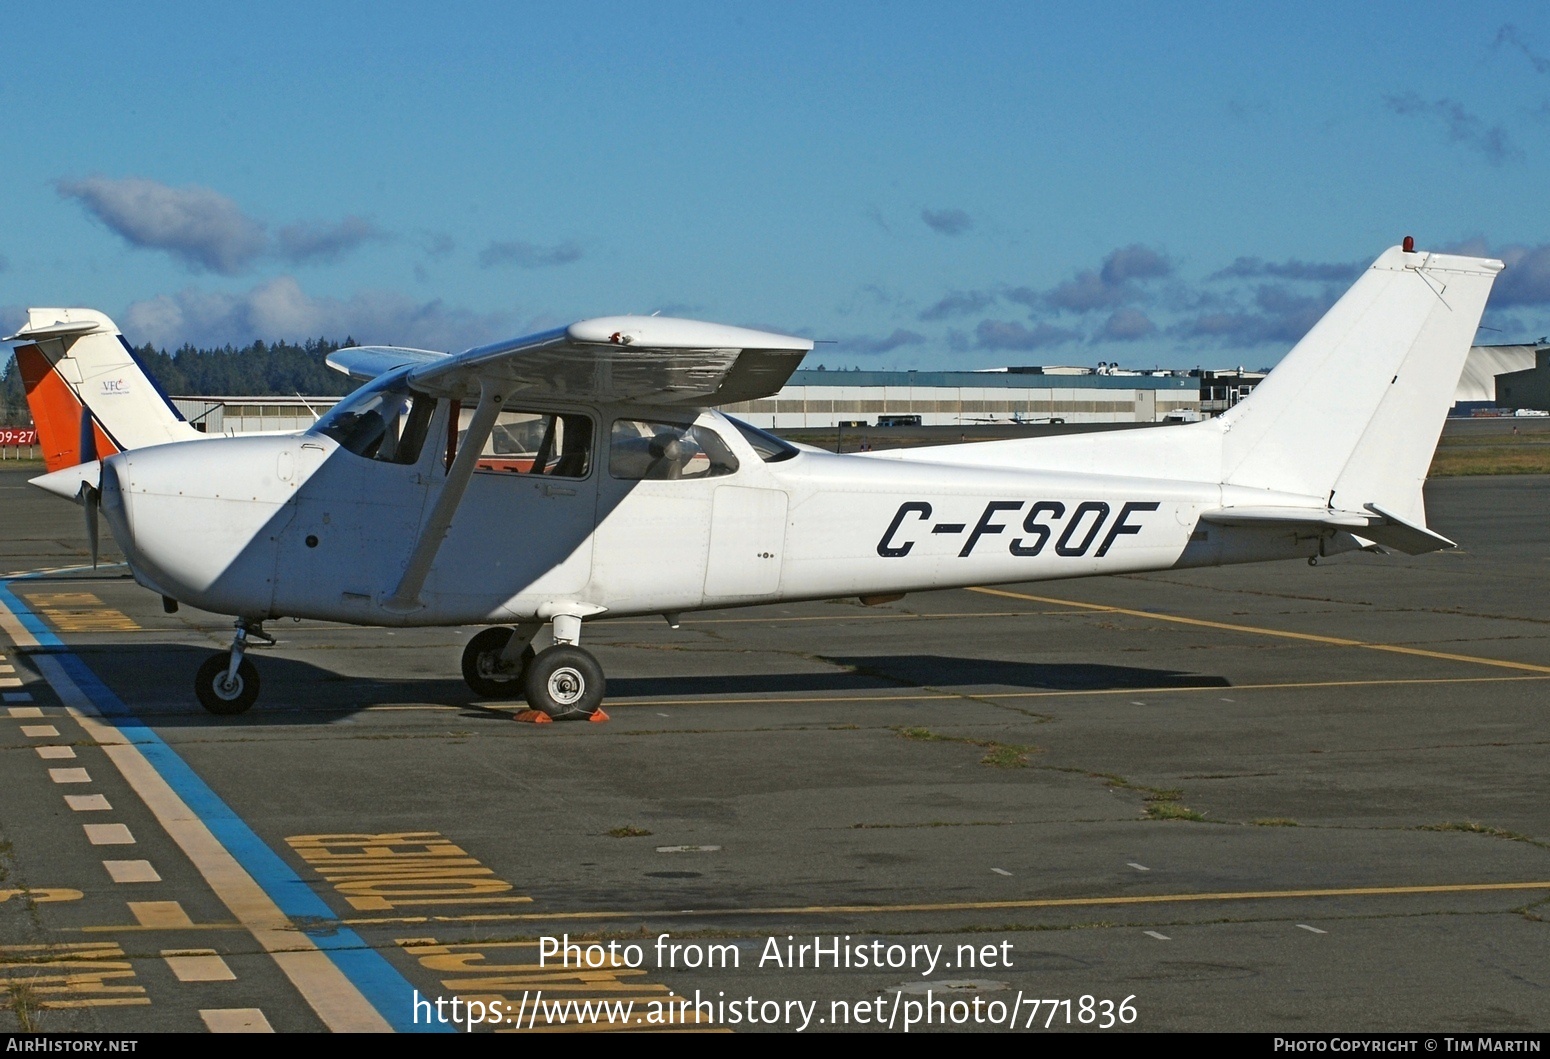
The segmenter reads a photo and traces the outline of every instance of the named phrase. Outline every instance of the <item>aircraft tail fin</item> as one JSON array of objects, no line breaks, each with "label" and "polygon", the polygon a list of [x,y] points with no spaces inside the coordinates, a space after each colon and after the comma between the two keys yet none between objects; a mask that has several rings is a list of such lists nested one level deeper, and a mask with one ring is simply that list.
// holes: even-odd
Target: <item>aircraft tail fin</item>
[{"label": "aircraft tail fin", "polygon": [[1412,251],[1406,246],[1387,249],[1250,396],[1215,421],[1222,431],[1222,480],[1225,484],[1325,497],[1330,510],[1382,511],[1421,528],[1426,525],[1421,490],[1453,395],[1501,261]]},{"label": "aircraft tail fin", "polygon": [[104,314],[88,309],[31,308],[26,326],[5,340],[17,343],[16,357],[47,469],[52,472],[101,458],[123,450],[201,437],[182,417],[146,371],[113,322]]}]

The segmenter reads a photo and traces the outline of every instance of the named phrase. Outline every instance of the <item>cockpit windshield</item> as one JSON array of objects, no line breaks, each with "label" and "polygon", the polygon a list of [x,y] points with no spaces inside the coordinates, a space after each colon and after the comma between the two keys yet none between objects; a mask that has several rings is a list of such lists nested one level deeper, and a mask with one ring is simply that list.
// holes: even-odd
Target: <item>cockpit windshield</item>
[{"label": "cockpit windshield", "polygon": [[436,401],[431,397],[413,392],[403,385],[402,377],[390,375],[348,397],[322,417],[308,432],[328,436],[353,453],[376,461],[411,465],[419,459]]}]

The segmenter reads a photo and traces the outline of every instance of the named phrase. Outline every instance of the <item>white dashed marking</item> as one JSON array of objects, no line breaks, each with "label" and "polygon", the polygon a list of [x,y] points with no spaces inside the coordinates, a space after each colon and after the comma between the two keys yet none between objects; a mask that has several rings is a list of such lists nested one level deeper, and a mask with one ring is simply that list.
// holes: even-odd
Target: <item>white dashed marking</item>
[{"label": "white dashed marking", "polygon": [[1149,867],[1135,862],[1127,862],[1127,866],[1131,867],[1136,870],[1145,872],[1151,870]]},{"label": "white dashed marking", "polygon": [[76,758],[76,752],[72,747],[60,745],[46,745],[34,747],[40,758],[47,759],[72,759]]},{"label": "white dashed marking", "polygon": [[24,735],[28,737],[38,738],[43,737],[57,737],[59,733],[56,727],[52,725],[22,725],[21,730]]},{"label": "white dashed marking", "polygon": [[211,1032],[216,1033],[240,1033],[244,1032],[273,1033],[273,1029],[260,1009],[254,1008],[233,1008],[231,1009],[200,1009],[200,1015]]},{"label": "white dashed marking", "polygon": [[85,824],[83,827],[90,843],[94,845],[122,845],[135,844],[135,840],[127,826],[122,824]]},{"label": "white dashed marking", "polygon": [[106,860],[102,862],[115,883],[161,882],[161,877],[148,860]]},{"label": "white dashed marking", "polygon": [[196,949],[192,950],[163,950],[162,955],[176,978],[182,982],[233,981],[236,977],[224,960],[214,950]]},{"label": "white dashed marking", "polygon": [[1161,941],[1167,941],[1172,939],[1158,932],[1149,930],[1143,932],[1148,936]]},{"label": "white dashed marking", "polygon": [[175,929],[193,927],[193,922],[178,901],[144,901],[142,902],[127,902],[130,912],[141,926],[159,929]]},{"label": "white dashed marking", "polygon": [[1327,934],[1327,931],[1305,924],[1297,924],[1298,928],[1318,934]]},{"label": "white dashed marking", "polygon": [[87,811],[110,810],[111,806],[105,797],[101,795],[66,795],[65,799],[69,807],[74,811]]},{"label": "white dashed marking", "polygon": [[[43,714],[41,708],[35,707],[22,707],[14,706],[9,709],[9,715],[13,718],[23,719],[42,718]],[[25,696],[19,699],[8,693],[5,697],[5,701],[31,701],[31,696]]]},{"label": "white dashed marking", "polygon": [[92,782],[86,768],[52,768],[48,770],[51,778],[56,784],[86,783]]}]

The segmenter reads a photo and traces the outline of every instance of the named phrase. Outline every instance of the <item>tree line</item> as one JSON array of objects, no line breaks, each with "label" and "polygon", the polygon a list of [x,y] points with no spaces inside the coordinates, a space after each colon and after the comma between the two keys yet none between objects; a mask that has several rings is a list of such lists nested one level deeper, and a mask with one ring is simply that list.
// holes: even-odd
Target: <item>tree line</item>
[{"label": "tree line", "polygon": [[[147,343],[134,351],[148,373],[168,395],[187,396],[343,396],[360,384],[326,366],[323,359],[335,350],[356,344],[349,336],[341,343],[323,337],[298,344],[286,342],[269,343],[259,340],[245,347],[197,348],[188,343],[171,353]],[[0,376],[0,424],[18,426],[31,424],[20,371],[13,353]]]}]

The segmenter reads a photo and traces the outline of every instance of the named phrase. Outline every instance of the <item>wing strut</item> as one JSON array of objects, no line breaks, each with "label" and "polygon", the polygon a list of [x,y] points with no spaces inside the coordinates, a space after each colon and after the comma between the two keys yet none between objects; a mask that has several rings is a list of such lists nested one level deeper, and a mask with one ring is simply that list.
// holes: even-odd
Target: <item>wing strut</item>
[{"label": "wing strut", "polygon": [[496,391],[497,384],[487,379],[480,379],[480,399],[463,442],[448,472],[447,479],[423,528],[397,587],[381,604],[385,609],[400,613],[412,612],[423,606],[418,597],[427,575],[443,541],[503,405],[504,395]]}]

